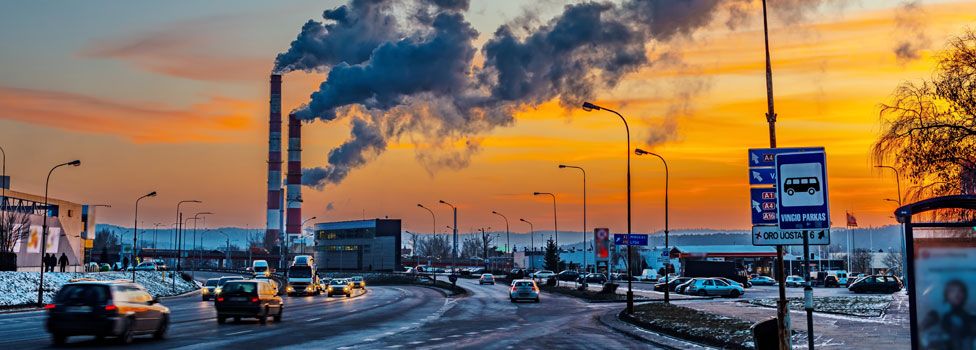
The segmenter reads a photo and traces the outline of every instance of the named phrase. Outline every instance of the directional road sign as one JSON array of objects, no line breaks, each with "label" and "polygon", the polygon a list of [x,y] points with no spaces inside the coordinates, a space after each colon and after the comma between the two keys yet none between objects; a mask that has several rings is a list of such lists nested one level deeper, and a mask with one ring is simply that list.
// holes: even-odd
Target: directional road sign
[{"label": "directional road sign", "polygon": [[803,235],[806,234],[809,238],[809,245],[830,245],[830,238],[829,229],[797,230],[780,230],[777,226],[769,225],[764,226],[753,226],[752,237],[752,241],[753,245],[762,246],[789,245],[803,245]]},{"label": "directional road sign", "polygon": [[775,225],[777,222],[777,216],[776,188],[750,188],[750,210],[753,224],[768,224]]},{"label": "directional road sign", "polygon": [[807,152],[824,152],[824,147],[802,147],[798,148],[768,148],[748,149],[749,167],[773,167],[775,164],[775,158],[776,154]]},{"label": "directional road sign", "polygon": [[791,153],[784,153],[775,155],[776,163],[778,224],[780,229],[789,230],[830,229],[828,188],[825,161],[825,154],[822,150],[815,152]]},{"label": "directional road sign", "polygon": [[615,234],[614,237],[614,244],[617,245],[648,246],[648,234]]},{"label": "directional road sign", "polygon": [[750,185],[776,185],[775,174],[775,168],[771,167],[764,168],[749,168],[749,179]]}]

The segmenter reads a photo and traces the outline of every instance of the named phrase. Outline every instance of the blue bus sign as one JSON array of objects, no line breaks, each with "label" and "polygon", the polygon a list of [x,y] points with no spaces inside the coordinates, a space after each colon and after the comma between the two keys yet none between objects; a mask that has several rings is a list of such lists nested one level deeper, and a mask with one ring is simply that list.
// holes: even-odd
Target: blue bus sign
[{"label": "blue bus sign", "polygon": [[777,198],[777,216],[780,230],[797,230],[826,229],[830,228],[828,187],[824,151],[816,152],[792,153],[776,154],[776,158]]}]

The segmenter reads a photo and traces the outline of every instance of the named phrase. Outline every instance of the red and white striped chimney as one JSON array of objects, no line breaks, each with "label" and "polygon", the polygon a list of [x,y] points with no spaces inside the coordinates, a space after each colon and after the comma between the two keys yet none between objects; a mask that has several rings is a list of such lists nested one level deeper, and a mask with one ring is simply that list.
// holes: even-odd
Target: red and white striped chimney
[{"label": "red and white striped chimney", "polygon": [[281,155],[281,74],[272,74],[270,78],[270,100],[269,125],[268,184],[267,207],[267,220],[264,244],[267,249],[277,246],[281,231],[282,220],[281,213],[281,186],[282,182],[281,171],[282,160]]},{"label": "red and white striped chimney", "polygon": [[302,176],[301,153],[301,121],[293,115],[289,115],[288,122],[288,154],[286,191],[286,205],[287,209],[286,216],[286,234],[291,238],[301,234],[302,214],[301,216],[302,201],[301,190]]}]

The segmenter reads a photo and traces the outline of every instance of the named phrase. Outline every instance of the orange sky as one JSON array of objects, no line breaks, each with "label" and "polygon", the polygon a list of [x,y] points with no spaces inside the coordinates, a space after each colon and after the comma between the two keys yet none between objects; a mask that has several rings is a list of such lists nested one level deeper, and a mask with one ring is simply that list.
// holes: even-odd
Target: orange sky
[{"label": "orange sky", "polygon": [[[81,67],[107,65],[113,72],[92,83],[91,90],[79,85],[79,79],[46,77],[29,83],[0,82],[0,147],[6,148],[14,190],[43,194],[44,175],[52,164],[80,157],[83,167],[59,170],[52,182],[52,196],[88,203],[110,203],[114,207],[100,213],[102,222],[131,225],[132,202],[142,194],[156,189],[161,196],[142,202],[140,221],[172,224],[177,200],[195,198],[207,202],[198,208],[218,213],[208,222],[219,225],[264,227],[267,102],[266,73],[274,53],[286,45],[302,23],[287,23],[276,41],[264,37],[267,65],[248,55],[222,52],[229,64],[213,63],[213,54],[194,56],[179,46],[136,53],[115,49],[103,40],[130,41],[125,31],[97,40],[79,40],[79,48],[64,56]],[[547,198],[531,196],[532,191],[557,193],[560,230],[581,230],[581,194],[579,173],[555,167],[561,162],[587,168],[589,225],[625,231],[624,133],[619,120],[611,114],[564,110],[555,102],[519,112],[516,124],[479,136],[480,146],[465,169],[428,169],[418,163],[415,150],[431,141],[405,136],[338,186],[305,190],[305,215],[334,220],[382,217],[403,218],[405,230],[430,231],[429,214],[415,207],[418,202],[434,208],[442,231],[450,212],[435,202],[441,198],[459,205],[462,231],[485,226],[505,229],[492,210],[507,214],[518,232],[528,228],[517,223],[521,216],[536,223],[536,229],[551,230],[551,205]],[[773,20],[771,37],[779,146],[823,146],[827,150],[833,221],[841,223],[845,209],[855,212],[862,226],[892,224],[893,204],[882,200],[896,196],[893,176],[873,170],[868,151],[879,130],[878,107],[899,82],[927,77],[932,68],[931,54],[950,36],[976,21],[976,2],[925,3],[925,32],[931,44],[920,60],[898,63],[891,49],[900,34],[893,21],[896,2],[886,5],[827,10],[818,19],[788,26]],[[666,123],[676,126],[675,138],[652,148],[671,162],[671,228],[749,228],[746,148],[768,146],[761,32],[758,23],[732,31],[718,20],[714,26],[680,43],[683,66],[651,66],[627,77],[620,86],[602,93],[597,101],[629,117],[636,148]],[[663,228],[663,170],[656,158],[633,158],[634,231],[655,231]],[[323,166],[328,151],[348,137],[348,119],[305,125],[304,165]],[[294,73],[285,76],[284,110],[300,105],[323,75]],[[676,103],[675,95],[692,90],[687,109],[667,121],[664,116]],[[178,62],[199,57],[205,69],[182,69]],[[12,77],[22,63],[4,63],[0,71]],[[238,74],[214,74],[221,67]],[[478,27],[484,37],[494,28]]]}]

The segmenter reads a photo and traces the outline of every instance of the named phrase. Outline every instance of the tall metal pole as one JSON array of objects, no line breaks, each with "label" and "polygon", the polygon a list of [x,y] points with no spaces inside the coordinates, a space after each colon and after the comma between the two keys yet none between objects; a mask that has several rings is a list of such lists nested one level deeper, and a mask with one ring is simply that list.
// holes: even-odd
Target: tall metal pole
[{"label": "tall metal pole", "polygon": [[500,216],[503,218],[506,224],[506,246],[505,248],[507,252],[508,252],[510,257],[512,257],[512,263],[514,266],[514,256],[511,250],[510,241],[510,233],[509,222],[506,216],[495,211],[492,211],[493,214]]},{"label": "tall metal pole", "polygon": [[631,265],[632,257],[632,250],[629,239],[632,233],[632,218],[631,174],[631,152],[629,126],[625,117],[616,111],[595,105],[585,101],[582,107],[585,111],[598,110],[604,110],[615,114],[623,121],[625,128],[627,140],[627,148],[626,152],[627,158],[627,230],[628,237],[627,254],[628,284],[627,301],[627,313],[632,314],[634,310],[632,285],[633,275],[633,269]]},{"label": "tall metal pole", "polygon": [[[435,237],[437,237],[437,232],[436,217],[433,211],[429,208],[428,208],[421,204],[417,204],[418,207],[423,209],[429,212],[432,218],[432,229],[431,234]],[[415,268],[420,265],[419,264],[419,257],[417,257],[416,260]]]},{"label": "tall metal pole", "polygon": [[[557,256],[559,251],[558,230],[558,224],[556,206],[556,198],[553,193],[545,192],[534,192],[533,195],[546,195],[551,196],[553,203],[553,209],[554,231],[554,236],[555,244],[557,248]],[[555,268],[558,270],[558,267]],[[560,271],[556,271],[557,273]]]},{"label": "tall metal pole", "polygon": [[[786,297],[783,252],[784,248],[781,244],[776,247],[777,257],[775,267],[778,283],[778,290],[779,298],[777,302],[777,322],[779,346],[780,350],[788,350],[792,348],[790,336],[790,324],[788,304]],[[769,131],[770,148],[776,148],[776,139],[775,124],[777,117],[774,108],[773,87],[768,28],[767,9],[766,0],[762,0],[765,55],[766,81],[767,99],[768,110],[766,115]]]},{"label": "tall metal pole", "polygon": [[77,166],[81,164],[80,160],[75,160],[70,162],[59,164],[50,169],[46,179],[45,185],[44,208],[44,217],[42,225],[42,235],[40,243],[41,248],[40,252],[41,262],[40,266],[42,267],[38,286],[38,297],[37,302],[39,305],[43,304],[43,294],[44,272],[44,257],[46,253],[46,248],[48,228],[47,222],[48,220],[48,214],[50,210],[48,201],[49,201],[48,193],[50,177],[54,170],[60,167],[68,165]]},{"label": "tall metal pole", "polygon": [[[905,238],[904,225],[900,227],[900,234],[902,261],[901,277],[905,284],[911,283],[907,277],[906,279],[907,274],[906,267],[908,263],[907,260],[907,247]],[[882,165],[878,165],[877,168],[883,168],[892,170],[895,173],[896,179],[897,192],[898,196],[897,201],[899,208],[903,205],[902,202],[903,201],[901,193],[900,178],[900,173],[898,169],[891,166]],[[873,251],[873,244],[872,249]]]},{"label": "tall metal pole", "polygon": [[[530,251],[534,253],[535,250],[534,245],[534,225],[530,222],[526,220],[524,218],[519,220],[526,223],[530,226]],[[534,258],[528,255],[526,255],[530,257],[529,258],[530,269],[534,269]]]},{"label": "tall metal pole", "polygon": [[134,224],[133,235],[132,257],[130,260],[132,264],[132,282],[135,283],[136,281],[136,268],[135,270],[136,262],[137,248],[138,226],[138,212],[139,202],[143,199],[149,197],[153,197],[158,194],[154,191],[138,198],[135,203]]},{"label": "tall metal pole", "polygon": [[[588,264],[587,263],[587,242],[586,237],[588,233],[587,228],[587,216],[586,193],[586,174],[585,170],[581,167],[577,166],[563,165],[559,165],[559,168],[571,168],[580,170],[582,174],[583,182],[582,181],[583,189],[583,265],[584,271],[588,271],[587,268]],[[596,272],[594,267],[594,273]]]},{"label": "tall metal pole", "polygon": [[[665,227],[664,231],[665,235],[665,251],[669,253],[670,249],[669,240],[669,169],[667,161],[661,156],[655,153],[642,150],[638,148],[634,151],[636,155],[651,155],[660,159],[664,165],[665,171],[665,217]],[[665,298],[665,303],[669,303],[670,299],[669,286],[670,260],[670,256],[669,254],[665,264],[665,286],[664,290]]]},{"label": "tall metal pole", "polygon": [[452,268],[450,276],[455,278],[451,278],[452,282],[452,285],[456,287],[456,277],[454,277],[457,267],[456,262],[458,254],[458,237],[457,214],[457,208],[453,205],[440,199],[439,203],[447,205],[452,208],[453,218],[453,240],[452,263]]},{"label": "tall metal pole", "polygon": [[[177,256],[175,270],[177,272],[182,270],[181,262],[182,250],[182,245],[181,243],[182,239],[181,230],[183,219],[181,210],[181,205],[185,203],[203,203],[198,200],[183,200],[177,203],[177,221],[173,239],[173,250],[177,252]],[[175,285],[176,275],[173,273],[172,288],[175,292]]]}]

